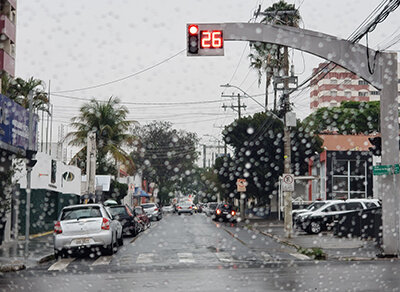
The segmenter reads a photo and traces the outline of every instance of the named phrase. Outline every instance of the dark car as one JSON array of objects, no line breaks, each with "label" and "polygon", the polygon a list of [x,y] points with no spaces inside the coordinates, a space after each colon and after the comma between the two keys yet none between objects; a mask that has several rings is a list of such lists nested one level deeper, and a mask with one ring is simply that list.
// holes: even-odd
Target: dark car
[{"label": "dark car", "polygon": [[147,215],[142,206],[136,206],[134,209],[134,213],[139,223],[140,229],[140,231],[144,231],[146,228],[150,227],[151,223],[151,222]]},{"label": "dark car", "polygon": [[236,218],[235,219],[236,214],[236,210],[233,207],[233,206],[227,203],[221,203],[219,204],[218,204],[215,210],[213,215],[213,219],[217,221],[226,221],[235,222]]},{"label": "dark car", "polygon": [[112,206],[107,206],[106,209],[110,212],[113,217],[121,223],[123,230],[123,235],[126,235],[135,236],[139,233],[140,229],[140,227],[137,218],[136,219],[134,213],[128,206],[124,205],[110,205]]}]

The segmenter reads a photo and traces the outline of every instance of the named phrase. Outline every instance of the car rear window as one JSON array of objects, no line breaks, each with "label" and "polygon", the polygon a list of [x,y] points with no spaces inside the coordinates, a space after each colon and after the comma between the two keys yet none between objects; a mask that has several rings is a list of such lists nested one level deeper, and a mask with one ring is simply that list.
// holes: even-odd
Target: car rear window
[{"label": "car rear window", "polygon": [[121,206],[117,207],[111,207],[110,206],[109,211],[113,216],[120,215],[126,215],[127,211],[126,211],[125,207]]},{"label": "car rear window", "polygon": [[76,219],[91,218],[102,217],[102,215],[99,207],[95,206],[91,206],[85,207],[84,206],[80,207],[71,209],[67,209],[63,210],[61,218],[61,220],[71,220]]},{"label": "car rear window", "polygon": [[222,210],[230,210],[233,208],[228,204],[222,204],[217,207],[220,208]]},{"label": "car rear window", "polygon": [[210,205],[209,203],[209,208],[212,209],[216,209],[217,205],[219,204],[216,203],[211,203]]},{"label": "car rear window", "polygon": [[142,204],[141,206],[144,208],[151,208],[156,206],[153,204]]}]

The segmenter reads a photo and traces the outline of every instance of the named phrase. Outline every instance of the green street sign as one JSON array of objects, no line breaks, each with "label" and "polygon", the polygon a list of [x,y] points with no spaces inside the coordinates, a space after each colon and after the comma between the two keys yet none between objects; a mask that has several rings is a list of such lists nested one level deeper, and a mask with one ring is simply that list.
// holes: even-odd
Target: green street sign
[{"label": "green street sign", "polygon": [[400,165],[398,164],[394,164],[396,165],[381,165],[373,166],[373,175],[388,175],[399,174],[400,172]]}]

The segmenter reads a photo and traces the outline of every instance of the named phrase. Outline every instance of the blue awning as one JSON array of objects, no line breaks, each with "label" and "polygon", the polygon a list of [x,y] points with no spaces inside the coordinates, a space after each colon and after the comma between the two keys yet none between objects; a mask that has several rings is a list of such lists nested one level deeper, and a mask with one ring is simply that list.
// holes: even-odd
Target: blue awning
[{"label": "blue awning", "polygon": [[133,196],[138,197],[149,197],[151,196],[142,189],[138,187],[135,187],[135,191],[133,195]]}]

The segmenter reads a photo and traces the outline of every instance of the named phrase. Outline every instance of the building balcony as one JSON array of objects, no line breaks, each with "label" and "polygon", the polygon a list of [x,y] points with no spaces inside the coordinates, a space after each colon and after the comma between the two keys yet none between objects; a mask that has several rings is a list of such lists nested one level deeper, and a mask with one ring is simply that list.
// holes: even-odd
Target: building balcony
[{"label": "building balcony", "polygon": [[14,58],[13,58],[2,49],[0,49],[0,70],[6,72],[13,77],[15,76],[15,62]]},{"label": "building balcony", "polygon": [[10,39],[12,43],[15,43],[16,41],[16,28],[15,24],[11,22],[7,16],[3,15],[1,15],[0,18],[0,35],[1,33],[0,41],[3,40],[4,36],[2,35],[4,35],[9,39]]}]

